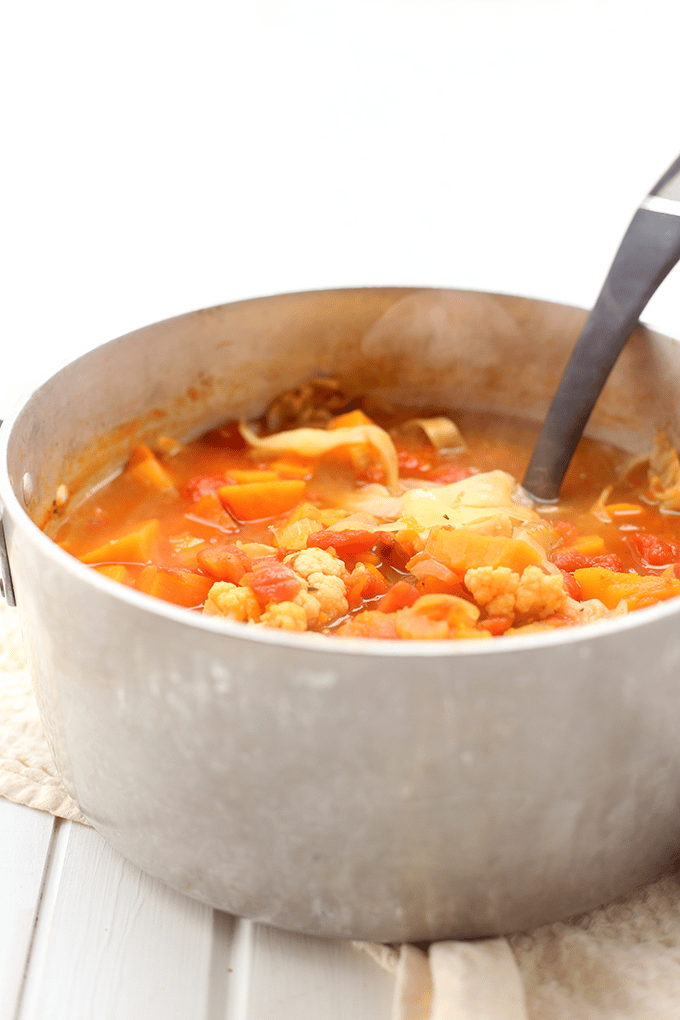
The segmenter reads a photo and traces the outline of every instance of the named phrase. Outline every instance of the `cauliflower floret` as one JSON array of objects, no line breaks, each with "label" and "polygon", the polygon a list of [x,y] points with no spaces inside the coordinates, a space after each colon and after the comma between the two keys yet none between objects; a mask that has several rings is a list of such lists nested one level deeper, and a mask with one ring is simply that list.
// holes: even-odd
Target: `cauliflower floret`
[{"label": "cauliflower floret", "polygon": [[320,625],[326,625],[346,614],[349,610],[345,582],[340,577],[319,572],[309,573],[308,579],[309,589],[320,606],[319,621]]},{"label": "cauliflower floret", "polygon": [[546,574],[539,566],[531,565],[525,568],[521,576],[506,566],[486,566],[469,569],[465,575],[465,584],[479,605],[485,607],[489,615],[516,616],[543,619],[562,609],[565,603],[566,592],[561,574]]},{"label": "cauliflower floret", "polygon": [[307,592],[305,581],[305,586],[295,598],[293,602],[302,608],[306,614],[307,626],[310,628],[317,626],[319,622],[321,611],[319,600],[314,595]]},{"label": "cauliflower floret", "polygon": [[546,574],[537,566],[528,566],[524,570],[515,594],[515,611],[520,614],[534,618],[543,619],[561,610],[567,597],[563,579],[561,574]]},{"label": "cauliflower floret", "polygon": [[626,614],[628,610],[626,600],[621,600],[615,609],[610,610],[598,599],[591,599],[583,602],[579,602],[567,596],[561,611],[575,623],[582,623],[591,622],[601,619],[614,617]]},{"label": "cauliflower floret", "polygon": [[213,585],[208,594],[203,610],[204,614],[225,617],[242,622],[259,622],[260,618],[259,605],[252,589],[246,586],[237,586],[229,582],[218,581]]},{"label": "cauliflower floret", "polygon": [[284,562],[290,565],[297,574],[305,579],[309,579],[310,575],[315,573],[342,578],[346,577],[348,572],[344,563],[333,550],[324,550],[312,547],[286,557]]},{"label": "cauliflower floret", "polygon": [[306,611],[302,606],[290,601],[284,601],[280,603],[272,603],[262,615],[261,622],[269,627],[293,631],[306,631],[308,624]]},{"label": "cauliflower floret", "polygon": [[520,575],[505,566],[483,566],[468,569],[464,578],[466,586],[473,596],[478,605],[485,607],[489,615],[513,616],[515,605],[515,594],[520,583]]}]

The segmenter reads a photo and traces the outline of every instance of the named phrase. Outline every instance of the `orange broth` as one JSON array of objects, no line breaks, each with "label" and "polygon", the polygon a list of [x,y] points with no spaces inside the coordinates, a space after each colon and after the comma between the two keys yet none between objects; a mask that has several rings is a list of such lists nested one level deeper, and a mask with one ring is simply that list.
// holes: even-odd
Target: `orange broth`
[{"label": "orange broth", "polygon": [[[341,559],[348,610],[333,618],[325,613],[302,629],[383,637],[488,637],[532,627],[564,626],[576,622],[559,609],[526,614],[495,611],[501,602],[477,603],[478,620],[461,623],[459,602],[476,603],[460,571],[452,580],[451,563],[434,578],[411,573],[420,549],[416,535],[375,532],[372,536],[335,538],[329,530],[340,493],[385,480],[381,465],[342,447],[314,459],[289,453],[267,454],[250,449],[232,421],[185,445],[161,439],[154,449],[135,449],[125,470],[104,486],[58,511],[54,538],[64,549],[115,580],[200,612],[215,581],[239,587],[241,575],[252,579],[258,607],[242,620],[285,626],[265,608],[274,602],[289,605],[296,583],[289,575],[296,562],[293,550],[277,546],[276,529],[308,505],[317,516],[308,544]],[[642,606],[680,593],[680,514],[662,510],[649,496],[644,465],[625,475],[629,456],[613,447],[584,438],[577,449],[556,507],[533,508],[553,530],[547,556],[552,570],[559,568],[570,599],[583,601],[577,578],[593,581],[595,568],[616,574],[663,575],[666,588],[638,602]],[[502,470],[521,480],[537,435],[537,426],[523,421],[467,411],[451,414],[467,442],[465,450],[438,452],[425,437],[405,440],[397,428],[406,416],[371,412],[371,419],[391,434],[399,457],[399,479],[449,484],[481,472]],[[399,629],[398,625],[425,594],[427,625]],[[592,513],[594,505],[607,485],[612,485],[604,513]],[[255,495],[264,500],[261,515],[251,509]],[[140,539],[134,531],[147,522],[155,522]],[[300,584],[312,593],[319,591],[304,577]],[[219,552],[226,550],[226,558],[220,567]],[[474,569],[487,560],[470,561]],[[364,584],[364,570],[374,575]],[[118,542],[133,533],[134,541]]]}]

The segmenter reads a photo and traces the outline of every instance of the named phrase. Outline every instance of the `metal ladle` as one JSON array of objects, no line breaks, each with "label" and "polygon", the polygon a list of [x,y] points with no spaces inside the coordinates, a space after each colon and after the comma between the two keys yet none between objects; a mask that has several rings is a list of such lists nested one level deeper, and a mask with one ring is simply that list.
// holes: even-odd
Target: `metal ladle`
[{"label": "metal ladle", "polygon": [[657,288],[680,258],[680,156],[654,187],[635,213],[616,255],[602,289],[576,344],[549,409],[522,484],[525,491],[539,502],[553,502],[557,499],[562,481],[598,397],[616,361],[637,323],[640,315]]}]

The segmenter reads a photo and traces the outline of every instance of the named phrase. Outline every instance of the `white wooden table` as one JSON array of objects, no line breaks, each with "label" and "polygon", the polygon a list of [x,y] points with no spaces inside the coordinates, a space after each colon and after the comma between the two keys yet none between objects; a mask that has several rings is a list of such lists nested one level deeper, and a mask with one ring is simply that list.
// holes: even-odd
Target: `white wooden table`
[{"label": "white wooden table", "polygon": [[[496,290],[590,306],[635,206],[680,150],[675,49],[679,20],[676,0],[552,0],[347,0],[342,6],[310,0],[254,0],[242,5],[200,0],[189,7],[156,0],[122,0],[114,6],[39,0],[8,9],[1,77],[5,155],[0,166],[3,212],[0,414],[40,375],[63,360],[138,326],[195,308],[267,293],[338,286],[419,284]],[[95,832],[0,800],[0,1020],[380,1020],[389,1016],[393,979],[351,945],[289,935],[226,916],[176,894],[121,859]],[[680,337],[680,276],[677,268],[652,300],[645,319]]]},{"label": "white wooden table", "polygon": [[345,1020],[387,1020],[390,1013],[393,979],[350,943],[292,935],[216,911],[173,891],[130,864],[89,828],[0,800],[0,1020],[221,1020],[299,1020],[303,1017]]}]

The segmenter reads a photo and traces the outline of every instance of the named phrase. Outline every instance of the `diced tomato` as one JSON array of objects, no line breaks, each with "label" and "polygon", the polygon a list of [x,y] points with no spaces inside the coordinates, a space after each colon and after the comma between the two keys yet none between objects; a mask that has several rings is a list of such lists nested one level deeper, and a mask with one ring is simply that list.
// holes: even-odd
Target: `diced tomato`
[{"label": "diced tomato", "polygon": [[473,472],[467,468],[457,465],[452,464],[437,468],[430,472],[429,479],[445,484],[451,484],[462,480],[471,476]]},{"label": "diced tomato", "polygon": [[385,613],[391,613],[403,608],[411,606],[416,602],[420,594],[414,586],[403,580],[400,580],[395,583],[381,600],[377,607],[380,612]]},{"label": "diced tomato", "polygon": [[363,481],[373,484],[383,484],[385,481],[385,472],[383,466],[379,464],[374,463],[368,465],[357,473],[357,478]]},{"label": "diced tomato", "polygon": [[205,496],[215,492],[225,484],[225,480],[223,476],[215,474],[192,477],[181,489],[181,495],[196,502]]},{"label": "diced tomato", "polygon": [[365,610],[341,625],[335,632],[338,636],[353,637],[367,637],[381,639],[397,639],[398,635],[396,629],[394,613],[384,613],[374,610]]},{"label": "diced tomato", "polygon": [[560,545],[566,545],[572,542],[578,535],[578,530],[575,525],[564,521],[556,521],[552,523],[553,529],[558,533]]},{"label": "diced tomato", "polygon": [[386,560],[398,571],[404,572],[407,564],[412,555],[412,551],[406,548],[402,543],[398,542],[394,536],[387,532],[379,532],[379,550],[382,557]]},{"label": "diced tomato", "polygon": [[490,616],[479,623],[480,627],[487,631],[493,636],[499,636],[505,633],[512,625],[513,621],[510,617],[504,616]]},{"label": "diced tomato", "polygon": [[615,572],[624,572],[626,568],[617,554],[609,553],[609,554],[587,557],[588,561],[588,566],[604,567]]},{"label": "diced tomato", "polygon": [[369,568],[349,585],[347,594],[348,602],[350,608],[356,608],[365,600],[386,594],[389,589],[388,583],[378,570]]},{"label": "diced tomato", "polygon": [[581,601],[581,589],[574,577],[573,573],[572,573],[563,569],[561,571],[565,588],[569,596],[577,601]]},{"label": "diced tomato", "polygon": [[680,543],[671,539],[665,539],[655,535],[644,532],[633,532],[626,537],[626,542],[636,558],[645,565],[656,566],[665,566],[680,561]]},{"label": "diced tomato", "polygon": [[426,462],[422,461],[415,455],[409,451],[401,449],[398,453],[398,464],[400,473],[415,472],[422,472],[427,471],[430,465]]},{"label": "diced tomato", "polygon": [[357,530],[346,530],[342,531],[327,529],[310,534],[307,539],[307,547],[314,547],[322,549],[333,548],[340,557],[356,556],[372,548],[376,543],[378,536],[373,532]]},{"label": "diced tomato", "polygon": [[276,602],[291,601],[299,594],[302,586],[301,579],[288,565],[272,560],[272,562],[265,565],[259,565],[254,571],[246,573],[240,578],[240,584],[251,588],[261,604],[265,605],[270,601]]},{"label": "diced tomato", "polygon": [[574,570],[595,566],[603,567],[618,572],[622,572],[626,569],[618,555],[611,553],[593,556],[588,556],[575,549],[557,549],[551,556],[552,562],[562,570],[572,574]]},{"label": "diced tomato", "polygon": [[582,553],[575,549],[556,549],[551,556],[551,561],[564,572],[572,573],[575,569],[579,569],[590,565],[589,558]]},{"label": "diced tomato", "polygon": [[251,570],[252,564],[247,555],[237,546],[233,544],[213,545],[197,554],[197,562],[200,569],[215,580],[226,581],[237,585],[245,573]]}]

